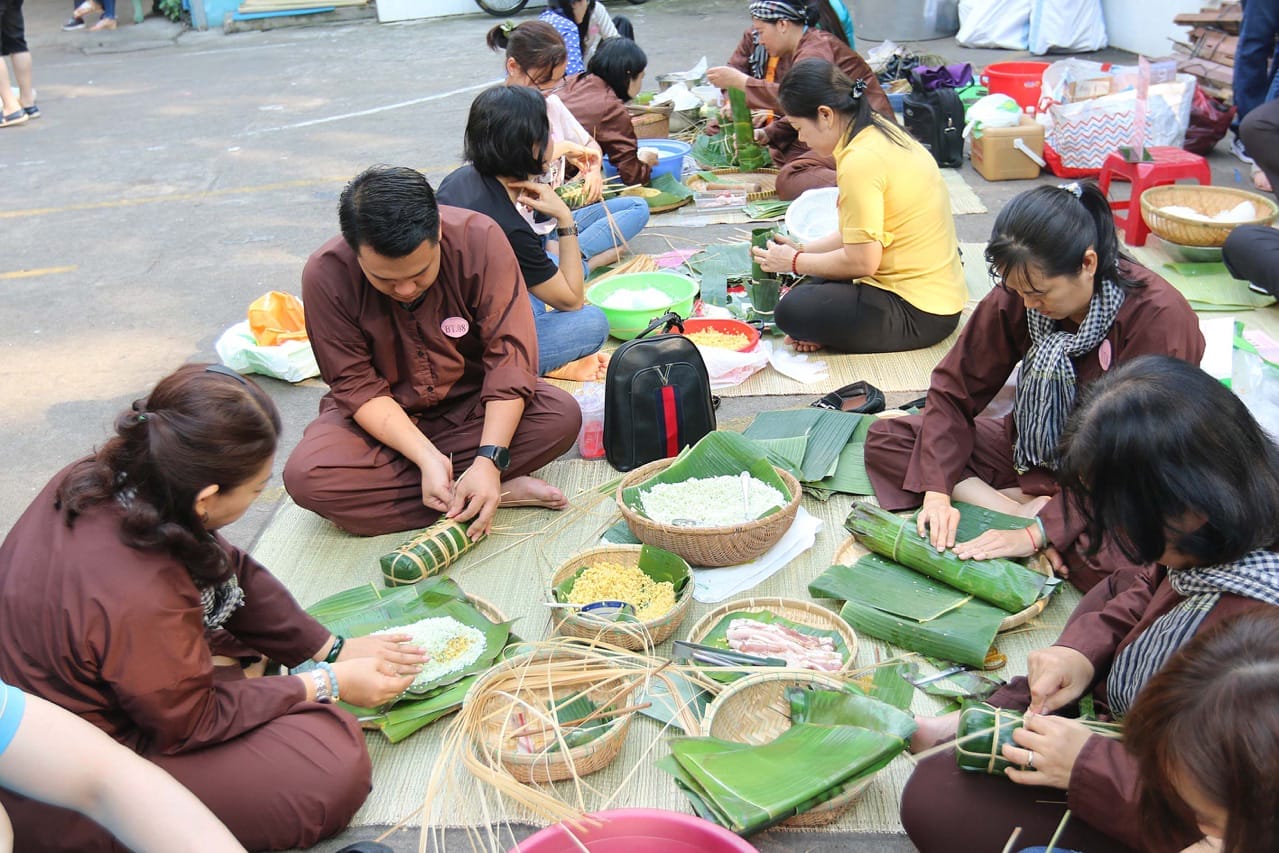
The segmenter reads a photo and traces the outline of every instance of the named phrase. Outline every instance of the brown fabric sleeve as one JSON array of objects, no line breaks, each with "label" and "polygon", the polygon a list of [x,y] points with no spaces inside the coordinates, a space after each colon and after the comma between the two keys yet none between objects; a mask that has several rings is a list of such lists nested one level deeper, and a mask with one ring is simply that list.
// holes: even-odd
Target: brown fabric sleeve
[{"label": "brown fabric sleeve", "polygon": [[240,550],[227,545],[235,565],[239,583],[245,594],[245,603],[232,616],[225,625],[226,630],[248,646],[289,667],[295,666],[312,657],[329,639],[331,632],[303,610],[284,585],[259,563]]},{"label": "brown fabric sleeve", "polygon": [[[371,399],[380,396],[393,396],[390,386],[374,369],[371,349],[360,326],[349,283],[354,272],[331,248],[332,243],[312,255],[304,268],[302,282],[306,329],[323,379],[330,387],[330,395],[348,418]],[[362,277],[356,264],[354,274]]]},{"label": "brown fabric sleeve", "polygon": [[638,144],[631,118],[624,106],[610,90],[605,95],[608,99],[598,125],[592,134],[619,173],[622,180],[627,184],[646,184],[651,176],[652,167],[638,159]]},{"label": "brown fabric sleeve", "polygon": [[747,104],[752,109],[758,109],[771,110],[780,114],[781,108],[777,96],[779,84],[775,82],[770,82],[751,77],[747,80],[745,90],[747,98]]},{"label": "brown fabric sleeve", "polygon": [[750,61],[754,48],[754,43],[752,35],[753,27],[748,27],[744,32],[741,40],[728,60],[727,65],[749,76],[751,75]]},{"label": "brown fabric sleeve", "polygon": [[[851,50],[841,51],[837,61],[842,70],[854,80],[864,80],[868,85],[863,96],[868,98],[873,110],[896,124],[895,112],[875,73],[859,54]],[[836,61],[833,57],[831,61]]]},{"label": "brown fabric sleeve", "polygon": [[536,384],[537,340],[533,314],[516,258],[499,226],[487,217],[477,215],[466,218],[460,241],[451,250],[463,253],[456,266],[462,276],[475,279],[465,289],[474,294],[476,314],[485,348],[483,356],[484,376],[481,392],[481,402],[519,398],[527,402],[532,398]]},{"label": "brown fabric sleeve", "polygon": [[[1085,743],[1074,764],[1067,791],[1067,798],[1071,813],[1100,831],[1136,849],[1150,850],[1149,838],[1140,819],[1138,804],[1140,787],[1137,763],[1118,740],[1093,734]],[[1174,849],[1179,850],[1197,840],[1190,838]]]},{"label": "brown fabric sleeve", "polygon": [[1070,621],[1055,644],[1078,651],[1093,664],[1096,679],[1101,679],[1109,670],[1118,649],[1143,619],[1149,608],[1164,574],[1163,570],[1151,564],[1143,570],[1140,576],[1127,589],[1105,604],[1103,608],[1080,616]]}]

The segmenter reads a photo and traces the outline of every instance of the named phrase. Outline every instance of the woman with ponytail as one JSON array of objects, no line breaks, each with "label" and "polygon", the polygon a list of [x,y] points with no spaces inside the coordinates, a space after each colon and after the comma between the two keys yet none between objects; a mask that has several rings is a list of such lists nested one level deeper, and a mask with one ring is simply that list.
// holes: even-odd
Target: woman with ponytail
[{"label": "woman with ponytail", "polygon": [[[1099,542],[1084,531],[1081,509],[1058,493],[1059,440],[1080,391],[1113,368],[1144,354],[1167,355],[1198,365],[1205,347],[1197,317],[1181,294],[1121,250],[1107,199],[1094,184],[1071,183],[1059,187],[1041,186],[1016,196],[998,215],[984,256],[995,286],[977,306],[954,347],[934,370],[923,414],[878,422],[869,430],[866,465],[880,505],[894,511],[921,506],[917,527],[939,550],[952,547],[960,558],[1028,557],[1043,551],[1063,577],[1085,592],[1106,579],[1098,597],[1117,593],[1137,566],[1109,539]],[[1024,530],[987,533],[969,542],[956,542],[957,511],[951,501],[961,501],[1037,520]],[[993,417],[982,413],[1021,364],[1011,413]]]},{"label": "woman with ponytail", "polygon": [[766,272],[808,277],[784,296],[776,308],[775,321],[798,350],[807,352],[823,347],[857,353],[904,351],[930,346],[948,337],[956,327],[967,296],[948,193],[935,160],[918,142],[872,109],[868,86],[824,60],[808,59],[795,64],[780,85],[780,99],[787,120],[816,155],[831,156],[837,164],[839,229],[802,245],[789,237],[776,237],[767,247],[753,249],[755,259]]},{"label": "woman with ponytail", "polygon": [[538,19],[550,25],[559,33],[565,44],[567,64],[565,73],[568,77],[585,72],[585,58],[590,19],[593,9],[596,4],[595,0],[547,0],[547,9],[540,14]]},{"label": "woman with ponytail", "polygon": [[[0,680],[76,714],[168,772],[205,803],[247,849],[308,847],[344,828],[370,791],[371,766],[356,718],[329,703],[339,697],[355,706],[376,707],[405,690],[425,659],[416,648],[396,645],[408,636],[337,638],[305,612],[276,578],[217,532],[241,517],[269,480],[281,425],[275,405],[257,385],[224,367],[193,364],[181,367],[116,419],[114,435],[96,452],[58,473],[17,521],[0,548]],[[77,814],[0,790],[0,803],[12,819],[17,850],[119,850],[103,827]],[[320,667],[300,675],[261,676],[267,659],[291,666],[315,660]]]},{"label": "woman with ponytail", "polygon": [[[865,82],[870,107],[890,122],[895,124],[895,114],[873,71],[849,44],[846,31],[825,0],[755,0],[749,4],[753,26],[727,65],[708,69],[708,80],[721,89],[744,89],[750,109],[783,113],[779,98],[780,83],[794,65],[806,59],[821,59],[836,65],[851,79]],[[835,186],[835,161],[810,150],[788,121],[779,117],[756,132],[757,140],[768,145],[775,166],[780,168],[776,189],[781,199],[792,200],[808,188]]]}]

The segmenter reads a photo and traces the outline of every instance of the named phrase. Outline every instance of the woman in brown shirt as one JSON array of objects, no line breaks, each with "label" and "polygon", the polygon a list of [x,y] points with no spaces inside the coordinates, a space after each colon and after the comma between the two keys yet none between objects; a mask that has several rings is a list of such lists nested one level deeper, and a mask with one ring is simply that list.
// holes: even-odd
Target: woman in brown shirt
[{"label": "woman in brown shirt", "polygon": [[[810,58],[823,59],[836,65],[854,81],[865,80],[865,94],[874,110],[895,124],[896,119],[890,103],[875,75],[860,55],[838,37],[815,28],[817,20],[803,0],[757,0],[749,5],[754,29],[767,55],[776,60],[770,79],[760,79],[732,65],[710,68],[707,73],[708,81],[722,89],[745,90],[749,107],[781,113],[778,93],[780,82],[795,63]],[[767,143],[774,163],[780,170],[777,180],[778,197],[789,201],[810,188],[836,186],[835,164],[832,157],[815,154],[800,141],[794,127],[782,117],[756,132],[759,141]]]},{"label": "woman in brown shirt", "polygon": [[[1017,678],[986,700],[995,706],[1034,712],[1002,755],[1021,769],[1009,768],[1006,779],[959,771],[949,750],[921,760],[903,792],[902,824],[920,851],[998,850],[1019,825],[1021,846],[1048,842],[1068,807],[1071,813],[1059,845],[1092,853],[1129,850],[1178,851],[1196,841],[1200,834],[1183,828],[1169,839],[1154,839],[1139,817],[1140,780],[1137,763],[1120,742],[1097,735],[1057,712],[1075,713],[1077,700],[1090,692],[1104,711],[1122,720],[1152,678],[1178,649],[1206,628],[1257,607],[1274,613],[1279,599],[1279,451],[1238,398],[1209,375],[1179,359],[1145,355],[1090,385],[1065,434],[1060,471],[1063,487],[1085,509],[1084,525],[1095,543],[1106,530],[1133,562],[1151,564],[1127,589],[1097,609],[1075,614],[1054,646],[1030,654],[1027,678]],[[916,746],[954,735],[956,715],[921,721]]]},{"label": "woman in brown shirt", "polygon": [[[0,548],[0,679],[83,717],[163,769],[198,796],[249,850],[307,847],[343,828],[369,793],[371,769],[362,734],[353,716],[327,703],[339,696],[359,706],[377,706],[404,691],[425,658],[416,649],[396,645],[403,637],[339,640],[307,614],[267,570],[216,533],[244,513],[270,477],[281,422],[274,404],[257,386],[222,366],[184,365],[116,420],[115,434],[97,453],[60,471],[19,519]],[[18,850],[120,850],[100,826],[71,812],[0,791],[0,802],[12,818]],[[291,666],[310,660],[325,662],[305,675],[246,678],[239,662],[261,656]],[[241,659],[215,668],[214,654]]]}]

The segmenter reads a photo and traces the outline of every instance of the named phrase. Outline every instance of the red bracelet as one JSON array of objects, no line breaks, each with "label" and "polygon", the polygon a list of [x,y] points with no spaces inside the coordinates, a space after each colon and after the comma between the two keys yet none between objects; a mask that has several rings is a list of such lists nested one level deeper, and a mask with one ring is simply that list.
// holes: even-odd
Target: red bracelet
[{"label": "red bracelet", "polygon": [[795,276],[799,276],[797,268],[798,257],[804,253],[798,249],[792,258],[791,267],[792,274]]},{"label": "red bracelet", "polygon": [[1040,550],[1039,546],[1036,543],[1034,535],[1032,531],[1033,526],[1029,525],[1023,529],[1027,532],[1028,537],[1031,541],[1032,547],[1036,553]]}]

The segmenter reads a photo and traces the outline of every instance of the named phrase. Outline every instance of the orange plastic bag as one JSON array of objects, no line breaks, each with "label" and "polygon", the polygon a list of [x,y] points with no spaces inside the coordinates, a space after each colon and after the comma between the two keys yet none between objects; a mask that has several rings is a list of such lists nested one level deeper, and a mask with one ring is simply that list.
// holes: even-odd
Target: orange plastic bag
[{"label": "orange plastic bag", "polygon": [[254,301],[248,309],[248,322],[258,346],[274,346],[287,341],[306,341],[307,337],[305,326],[303,305],[299,299],[291,294],[277,291],[271,291]]}]

